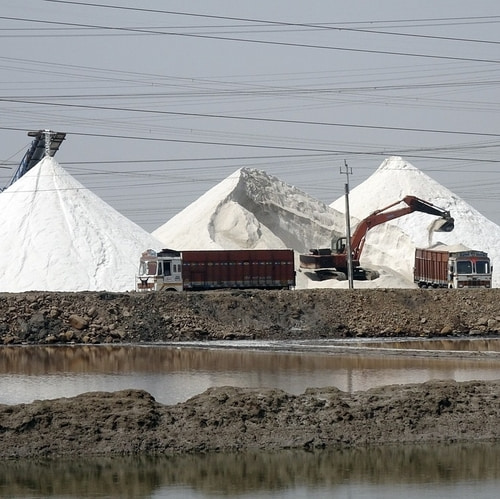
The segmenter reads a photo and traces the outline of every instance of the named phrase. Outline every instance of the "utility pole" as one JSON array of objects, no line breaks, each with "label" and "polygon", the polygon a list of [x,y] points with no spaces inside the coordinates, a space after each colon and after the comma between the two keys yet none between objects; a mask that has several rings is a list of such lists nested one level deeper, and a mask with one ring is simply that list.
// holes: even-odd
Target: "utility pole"
[{"label": "utility pole", "polygon": [[349,197],[349,175],[352,174],[352,168],[349,167],[346,160],[344,160],[344,168],[340,167],[340,173],[346,175],[345,192],[345,214],[346,236],[347,269],[349,289],[353,289],[353,277],[352,260],[351,237],[350,220]]}]

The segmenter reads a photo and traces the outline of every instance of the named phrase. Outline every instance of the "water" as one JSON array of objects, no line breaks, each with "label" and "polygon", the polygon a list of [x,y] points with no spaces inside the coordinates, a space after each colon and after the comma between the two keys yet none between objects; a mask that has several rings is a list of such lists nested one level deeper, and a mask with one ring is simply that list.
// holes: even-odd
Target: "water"
[{"label": "water", "polygon": [[211,498],[356,498],[423,498],[478,499],[498,497],[500,482],[500,445],[470,445],[393,447],[325,452],[286,451],[274,453],[221,454],[159,458],[142,457],[19,461],[4,461],[0,466],[0,497],[23,498],[184,498],[188,499]]},{"label": "water", "polygon": [[[147,389],[160,403],[171,404],[183,401],[213,386],[277,387],[293,394],[303,393],[306,388],[332,386],[350,392],[395,383],[420,383],[431,379],[478,380],[500,379],[500,344],[495,340],[494,346],[471,341],[466,344],[475,350],[466,350],[464,342],[411,342],[394,345],[390,343],[330,342],[262,342],[257,350],[255,342],[225,343],[212,344],[211,348],[201,344],[191,349],[185,345],[145,346],[72,346],[0,347],[0,403],[10,404],[31,402],[36,399],[47,399],[72,396],[89,391],[113,391],[130,388]],[[408,356],[390,355],[389,351],[402,350],[405,345]],[[430,345],[439,355],[429,356]],[[427,356],[421,355],[427,346]],[[464,352],[470,353],[460,358]]]},{"label": "water", "polygon": [[[500,379],[500,350],[498,341],[426,341],[408,340],[397,342],[386,341],[366,342],[295,342],[239,343],[201,344],[189,349],[187,345],[137,346],[3,347],[0,351],[0,402],[9,404],[72,395],[92,390],[112,391],[124,388],[142,388],[153,394],[158,401],[169,404],[185,400],[211,386],[226,385],[281,388],[291,393],[301,393],[309,386],[335,386],[348,392],[394,383],[421,382],[431,379]],[[234,455],[219,454],[162,458],[141,457],[49,460],[44,459],[4,461],[0,463],[0,497],[21,498],[193,498],[352,498],[428,498],[481,499],[497,497],[500,489],[500,444],[417,446],[346,450],[339,452],[302,452],[250,453]]]}]

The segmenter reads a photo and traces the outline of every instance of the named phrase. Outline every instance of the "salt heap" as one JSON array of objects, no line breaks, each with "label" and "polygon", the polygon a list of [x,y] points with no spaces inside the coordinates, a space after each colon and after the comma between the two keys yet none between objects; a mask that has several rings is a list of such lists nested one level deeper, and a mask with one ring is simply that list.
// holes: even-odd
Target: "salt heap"
[{"label": "salt heap", "polygon": [[[262,171],[243,168],[229,176],[155,231],[153,235],[162,241],[164,246],[179,249],[292,248],[298,253],[308,252],[309,248],[330,247],[332,239],[345,234],[344,197],[340,198],[329,207],[299,190]],[[450,233],[431,233],[428,228],[438,217],[417,212],[378,226],[369,231],[361,260],[364,265],[379,270],[380,277],[372,281],[357,281],[354,287],[417,287],[413,282],[413,263],[415,247],[426,247],[439,242],[451,245],[461,244],[473,249],[488,251],[494,264],[498,254],[495,243],[500,237],[500,228],[450,191],[401,158],[393,157],[383,162],[373,175],[350,192],[350,212],[353,217],[351,228],[355,228],[357,222],[373,212],[400,201],[407,195],[416,196],[450,212],[455,219],[455,229]],[[348,282],[334,280],[310,281],[298,268],[297,287],[348,287]]]},{"label": "salt heap", "polygon": [[179,250],[200,249],[290,248],[298,252],[304,252],[314,247],[330,247],[333,227],[342,227],[343,215],[322,202],[262,171],[253,169],[241,168],[211,189],[186,208],[153,232],[154,236],[162,241],[164,246]]},{"label": "salt heap", "polygon": [[160,242],[144,230],[119,213],[87,189],[70,175],[51,157],[46,157],[0,195],[0,215],[2,230],[0,241],[0,292],[21,292],[31,290],[58,291],[95,291],[99,290],[120,291],[133,290],[140,255],[146,248],[162,246]]},{"label": "salt heap", "polygon": [[[375,211],[402,200],[406,195],[413,195],[448,211],[455,220],[455,229],[450,233],[430,232],[429,227],[438,217],[418,212],[410,214],[375,227],[368,232],[361,260],[362,265],[373,267],[381,266],[393,268],[411,281],[412,277],[415,247],[428,247],[434,244],[460,245],[477,250],[486,251],[489,255],[493,266],[500,261],[500,251],[498,244],[500,237],[500,227],[489,220],[452,192],[400,157],[390,157],[384,161],[370,177],[352,190],[349,196],[350,214],[360,220]],[[330,206],[340,211],[344,210],[346,200],[342,197],[333,202]],[[493,273],[493,286],[497,288],[500,284],[499,278]],[[356,222],[351,227],[355,228]]]},{"label": "salt heap", "polygon": [[[340,198],[329,206],[297,189],[262,171],[244,168],[236,171],[159,228],[151,235],[116,211],[74,179],[52,157],[47,157],[0,195],[0,214],[3,232],[0,242],[0,292],[19,292],[33,290],[60,291],[108,290],[123,291],[134,289],[139,255],[147,248],[160,249],[166,247],[178,249],[292,248],[299,254],[316,247],[329,247],[332,239],[344,233],[344,197]],[[438,242],[450,245],[461,245],[488,252],[494,265],[500,258],[496,243],[500,238],[500,228],[455,195],[401,158],[388,158],[374,174],[350,193],[350,215],[359,219],[402,199],[405,195],[414,195],[450,212],[455,219],[455,230],[450,233],[437,233],[430,237],[428,227],[437,217],[421,213],[414,213],[378,226],[369,231],[361,262],[380,271],[381,277],[373,281],[357,281],[355,287],[413,287],[412,270],[415,246],[425,247]],[[297,276],[298,287],[347,287],[346,281],[311,281],[299,270]],[[499,285],[494,275],[494,286]]]}]

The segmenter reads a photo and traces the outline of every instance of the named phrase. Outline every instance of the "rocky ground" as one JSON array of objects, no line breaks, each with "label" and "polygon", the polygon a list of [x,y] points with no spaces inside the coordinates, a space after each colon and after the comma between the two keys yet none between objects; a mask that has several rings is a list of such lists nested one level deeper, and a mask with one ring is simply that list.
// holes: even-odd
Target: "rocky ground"
[{"label": "rocky ground", "polygon": [[[500,382],[465,382],[440,381],[415,385],[391,386],[350,394],[334,389],[310,389],[298,397],[276,390],[249,390],[229,387],[212,389],[176,406],[162,406],[145,392],[90,393],[71,398],[0,407],[1,457],[11,457],[74,454],[169,454],[228,450],[300,448],[310,449],[409,442],[491,441],[500,439]],[[434,336],[498,336],[500,329],[500,290],[324,290],[253,291],[157,294],[115,293],[32,293],[0,295],[0,340],[4,345],[78,343],[86,344],[229,339],[263,339]]]},{"label": "rocky ground", "polygon": [[397,289],[347,290],[318,289],[290,291],[233,291],[186,293],[42,293],[0,294],[0,344],[104,343],[206,340],[239,338],[260,339],[323,338],[423,336],[494,335],[500,334],[500,289],[456,290],[417,290]]}]

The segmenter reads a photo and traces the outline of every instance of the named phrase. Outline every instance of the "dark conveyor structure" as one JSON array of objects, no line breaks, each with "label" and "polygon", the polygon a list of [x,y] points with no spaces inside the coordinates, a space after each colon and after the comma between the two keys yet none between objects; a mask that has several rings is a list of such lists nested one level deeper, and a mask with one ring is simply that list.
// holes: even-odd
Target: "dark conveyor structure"
[{"label": "dark conveyor structure", "polygon": [[20,164],[9,183],[5,188],[9,187],[18,180],[32,168],[42,159],[47,155],[53,157],[59,149],[67,134],[63,132],[56,132],[48,130],[29,131],[27,136],[34,137]]}]

